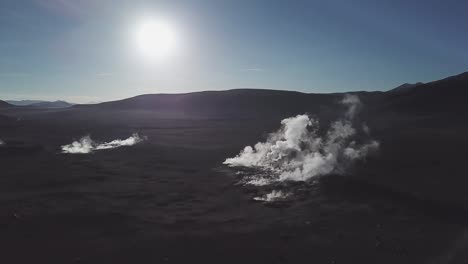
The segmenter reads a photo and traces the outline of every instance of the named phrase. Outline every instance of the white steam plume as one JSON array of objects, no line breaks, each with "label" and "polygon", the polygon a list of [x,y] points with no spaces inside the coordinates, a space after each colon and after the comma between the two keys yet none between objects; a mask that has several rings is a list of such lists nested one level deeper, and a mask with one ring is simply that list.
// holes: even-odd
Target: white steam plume
[{"label": "white steam plume", "polygon": [[349,108],[345,114],[346,118],[350,119],[350,120],[354,119],[355,116],[362,106],[361,102],[358,96],[349,94],[346,94],[342,100],[341,103]]},{"label": "white steam plume", "polygon": [[273,190],[272,192],[268,193],[264,196],[260,197],[255,197],[252,199],[259,201],[271,202],[284,200],[288,198],[291,194],[290,193],[286,193],[280,190],[279,191]]},{"label": "white steam plume", "polygon": [[107,143],[100,144],[96,146],[96,150],[100,150],[109,149],[115,148],[123,146],[131,146],[136,144],[142,141],[142,137],[141,139],[138,134],[133,134],[132,136],[124,140],[117,139]]},{"label": "white steam plume", "polygon": [[[344,173],[346,169],[353,161],[364,158],[374,151],[378,149],[379,145],[377,141],[369,139],[363,143],[357,143],[355,137],[358,132],[353,126],[352,122],[361,107],[361,103],[358,97],[354,95],[346,95],[340,103],[348,107],[344,119],[332,123],[327,133],[323,136],[318,135],[319,122],[305,114],[287,118],[281,121],[281,128],[268,136],[267,142],[259,142],[253,147],[247,146],[236,157],[226,159],[224,163],[232,167],[247,167],[259,169],[264,172],[247,179],[246,183],[259,186],[266,185],[274,182],[289,181],[306,181],[316,176],[334,173],[340,174]],[[365,126],[359,126],[364,134],[368,135],[369,129]]]},{"label": "white steam plume", "polygon": [[4,145],[6,143],[0,139],[0,146]]},{"label": "white steam plume", "polygon": [[85,154],[90,153],[96,150],[100,150],[111,149],[120,147],[125,146],[131,146],[136,144],[144,140],[136,133],[130,137],[126,139],[122,140],[118,139],[110,142],[100,143],[100,144],[95,142],[88,136],[83,137],[79,141],[75,141],[70,144],[62,146],[62,153],[73,154]]}]

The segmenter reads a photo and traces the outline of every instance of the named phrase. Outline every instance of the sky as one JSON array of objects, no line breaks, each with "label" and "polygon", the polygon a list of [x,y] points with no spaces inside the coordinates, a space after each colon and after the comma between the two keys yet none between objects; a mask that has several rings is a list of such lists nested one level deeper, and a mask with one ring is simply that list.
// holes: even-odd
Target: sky
[{"label": "sky", "polygon": [[[166,1],[120,0],[1,0],[0,5],[0,99],[34,99],[51,100],[62,99],[77,103],[101,102],[150,93],[173,93],[241,88],[253,88],[291,90],[312,93],[325,93],[362,90],[388,90],[403,83],[426,82],[468,71],[468,15],[468,1],[410,1],[394,0],[388,1],[366,0],[362,1],[266,0],[172,0]],[[169,25],[177,40],[177,45],[170,55],[155,58],[143,53],[136,43],[136,33],[148,19],[162,21]]]}]

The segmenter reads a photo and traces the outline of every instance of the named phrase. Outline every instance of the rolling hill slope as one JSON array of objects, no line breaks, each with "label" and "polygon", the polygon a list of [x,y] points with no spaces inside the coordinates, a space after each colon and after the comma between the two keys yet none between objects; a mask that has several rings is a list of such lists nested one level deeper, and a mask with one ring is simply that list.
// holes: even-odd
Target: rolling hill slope
[{"label": "rolling hill slope", "polygon": [[0,100],[0,108],[8,108],[13,106],[8,103],[4,101]]}]

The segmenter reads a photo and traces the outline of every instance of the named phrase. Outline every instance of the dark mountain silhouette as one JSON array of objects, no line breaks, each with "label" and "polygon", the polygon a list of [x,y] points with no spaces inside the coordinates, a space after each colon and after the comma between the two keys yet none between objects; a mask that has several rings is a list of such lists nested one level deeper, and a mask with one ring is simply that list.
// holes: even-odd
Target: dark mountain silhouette
[{"label": "dark mountain silhouette", "polygon": [[[250,89],[235,89],[224,91],[209,91],[180,94],[151,94],[141,95],[126,99],[95,104],[73,106],[69,110],[73,112],[76,110],[108,111],[141,111],[154,113],[155,117],[164,118],[254,118],[258,117],[269,118],[278,118],[305,113],[310,113],[316,115],[332,117],[335,113],[340,112],[338,101],[342,99],[343,93],[323,94],[314,94],[289,91]],[[409,115],[454,113],[458,115],[468,113],[465,106],[468,95],[468,72],[458,75],[427,83],[405,84],[386,92],[349,92],[359,96],[366,106],[364,114],[366,118],[372,118],[377,119],[379,115],[395,113]],[[66,102],[59,101],[55,102],[43,102],[30,105],[30,107],[45,108],[65,108],[71,105]]]},{"label": "dark mountain silhouette", "polygon": [[[250,89],[235,89],[224,91],[210,91],[179,94],[147,94],[121,100],[91,105],[77,105],[72,109],[81,109],[113,111],[139,111],[152,112],[159,117],[176,118],[253,118],[257,117],[272,118],[278,118],[305,113],[309,113],[331,118],[340,110],[336,103],[342,98],[343,93],[323,94],[314,94],[289,91]],[[366,106],[365,117],[377,119],[379,115],[395,113],[410,115],[454,113],[468,115],[465,105],[468,98],[468,72],[455,76],[427,83],[405,84],[386,92],[350,92],[359,96]]]},{"label": "dark mountain silhouette", "polygon": [[13,106],[8,103],[4,101],[1,101],[0,99],[0,108],[6,108],[11,107]]},{"label": "dark mountain silhouette", "polygon": [[28,105],[29,107],[48,108],[65,108],[70,107],[74,104],[71,104],[65,101],[60,101],[60,100],[58,101],[49,102],[47,101],[39,102]]},{"label": "dark mountain silhouette", "polygon": [[25,106],[38,103],[45,102],[47,101],[39,100],[6,100],[7,103],[18,106]]},{"label": "dark mountain silhouette", "polygon": [[444,79],[441,80],[456,80],[461,81],[459,80],[468,81],[468,72],[465,72],[457,75],[456,75],[448,77]]},{"label": "dark mountain silhouette", "polygon": [[[230,117],[244,117],[292,114],[308,112],[313,113],[330,108],[342,97],[344,93],[322,94],[315,94],[290,91],[250,89],[236,89],[224,91],[209,91],[180,94],[148,94],[120,100],[91,105],[76,105],[77,109],[125,110],[142,110],[184,116]],[[404,84],[386,92],[350,92],[360,96],[361,100],[370,107],[382,110],[386,109],[394,111],[413,113],[462,110],[468,96],[468,72],[462,74],[427,83]]]},{"label": "dark mountain silhouette", "polygon": [[[343,94],[338,93],[334,94],[310,94],[291,91],[268,90],[254,89],[236,89],[224,91],[213,91],[197,92],[182,94],[152,94],[142,95],[122,100],[102,103],[93,105],[77,105],[73,108],[84,109],[117,110],[121,111],[136,110],[140,110],[156,112],[162,115],[167,115],[171,117],[196,117],[219,118],[241,118],[264,117],[273,117],[293,115],[301,113],[317,113],[334,112],[332,108],[336,108],[336,103],[342,98]],[[381,96],[382,92],[357,92],[367,101],[373,98]]]},{"label": "dark mountain silhouette", "polygon": [[59,101],[52,101],[32,100],[8,100],[5,102],[7,102],[12,105],[21,106],[33,107],[42,108],[66,108],[71,106],[74,105],[65,101],[57,100]]},{"label": "dark mountain silhouette", "polygon": [[407,92],[411,90],[412,90],[412,88],[417,86],[420,85],[425,84],[421,82],[418,82],[413,84],[407,83],[405,83],[395,88],[388,91],[388,92],[397,93],[402,93]]},{"label": "dark mountain silhouette", "polygon": [[388,96],[385,100],[385,104],[393,110],[403,113],[411,114],[432,113],[440,113],[467,114],[466,104],[468,97],[468,72],[466,72],[461,74],[424,84],[417,85],[406,88],[405,92],[395,93],[394,90],[387,92]]}]

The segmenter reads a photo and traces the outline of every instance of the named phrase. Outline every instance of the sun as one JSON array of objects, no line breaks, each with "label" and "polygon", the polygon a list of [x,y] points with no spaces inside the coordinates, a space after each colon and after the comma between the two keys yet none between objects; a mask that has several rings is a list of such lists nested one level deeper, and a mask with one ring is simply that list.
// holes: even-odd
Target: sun
[{"label": "sun", "polygon": [[175,55],[178,49],[178,35],[174,27],[168,22],[162,20],[152,19],[144,19],[137,27],[135,33],[135,40],[138,51],[144,56],[151,59],[167,57],[170,56]]}]

